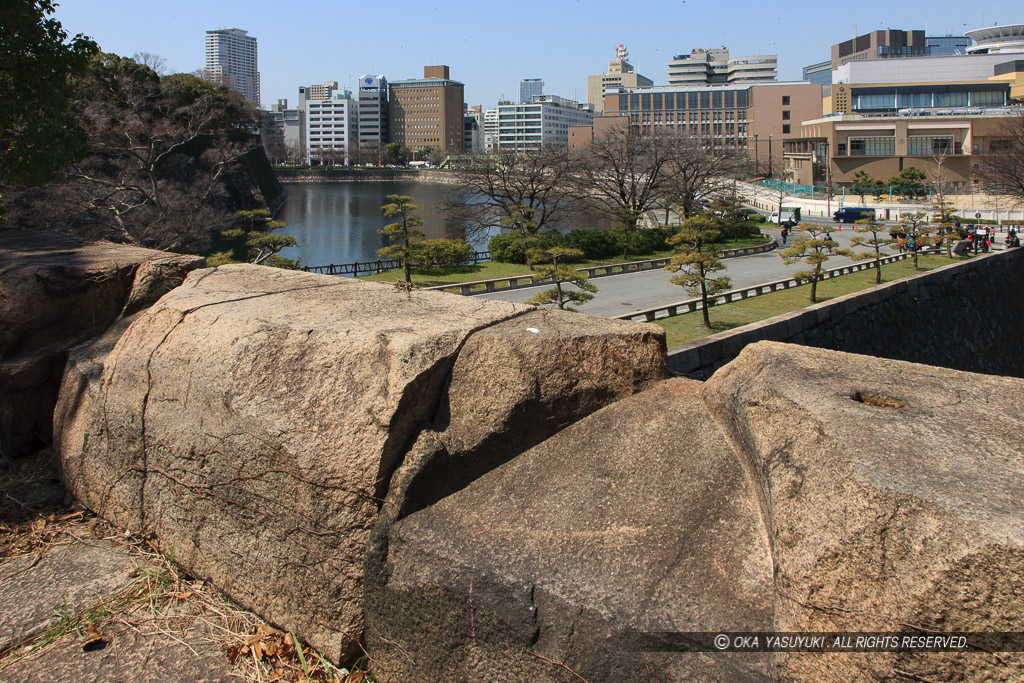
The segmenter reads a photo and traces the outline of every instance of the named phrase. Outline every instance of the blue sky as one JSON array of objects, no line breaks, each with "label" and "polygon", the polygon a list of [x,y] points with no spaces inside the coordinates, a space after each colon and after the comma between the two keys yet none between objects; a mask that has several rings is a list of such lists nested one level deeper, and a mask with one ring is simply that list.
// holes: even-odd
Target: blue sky
[{"label": "blue sky", "polygon": [[466,84],[466,103],[493,107],[501,96],[515,100],[521,78],[543,78],[548,93],[585,101],[586,75],[604,72],[619,42],[625,44],[638,71],[660,85],[666,83],[667,60],[696,48],[728,46],[733,55],[778,54],[780,80],[799,80],[802,66],[828,58],[830,46],[856,34],[884,28],[927,29],[929,35],[961,34],[971,29],[998,24],[1024,23],[1024,9],[1019,0],[978,0],[972,3],[929,0],[830,2],[765,2],[690,0],[663,1],[521,0],[513,2],[367,1],[332,0],[204,0],[63,0],[55,15],[70,34],[83,33],[95,39],[104,50],[124,55],[147,52],[164,57],[170,71],[190,72],[203,67],[205,30],[239,27],[258,39],[262,101],[266,106],[284,97],[294,106],[298,86],[333,80],[352,89],[361,73],[383,74],[391,80],[421,77],[424,64],[449,64],[452,78]]}]

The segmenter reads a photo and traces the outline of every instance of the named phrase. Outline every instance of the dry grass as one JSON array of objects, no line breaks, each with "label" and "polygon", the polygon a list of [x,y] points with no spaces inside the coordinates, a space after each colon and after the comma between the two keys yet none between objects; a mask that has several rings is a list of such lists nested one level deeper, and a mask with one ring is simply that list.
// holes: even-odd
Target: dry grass
[{"label": "dry grass", "polygon": [[365,670],[365,657],[349,669],[335,667],[322,655],[296,641],[293,635],[270,627],[259,616],[232,603],[210,584],[190,577],[146,540],[120,531],[81,507],[47,502],[37,507],[16,498],[11,491],[31,491],[32,484],[50,483],[55,475],[56,466],[49,457],[27,458],[0,474],[0,563],[29,554],[41,556],[57,547],[105,540],[125,546],[133,563],[127,586],[78,611],[73,611],[55,595],[53,617],[44,629],[0,652],[0,671],[19,661],[45,658],[49,647],[73,634],[85,650],[131,632],[181,646],[197,658],[214,655],[234,678],[255,683],[285,682],[352,683],[373,680]]}]

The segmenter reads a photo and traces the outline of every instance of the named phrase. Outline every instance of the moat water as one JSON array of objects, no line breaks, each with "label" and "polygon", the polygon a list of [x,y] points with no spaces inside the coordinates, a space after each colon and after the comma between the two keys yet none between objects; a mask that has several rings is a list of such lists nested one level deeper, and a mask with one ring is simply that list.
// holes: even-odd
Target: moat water
[{"label": "moat water", "polygon": [[[387,245],[384,239],[377,231],[394,219],[384,219],[381,208],[389,194],[411,196],[418,208],[415,213],[423,219],[423,226],[419,228],[429,239],[444,238],[466,238],[465,222],[442,215],[442,198],[453,189],[452,185],[425,182],[387,181],[353,182],[283,182],[288,197],[276,218],[287,223],[287,227],[279,231],[294,236],[298,241],[298,246],[283,250],[280,255],[293,259],[298,258],[305,267],[372,261],[378,259],[377,250]],[[586,215],[575,218],[572,224],[558,226],[562,230],[593,226],[609,227],[607,220],[593,210]],[[486,251],[490,235],[484,235],[469,241],[477,250]]]}]

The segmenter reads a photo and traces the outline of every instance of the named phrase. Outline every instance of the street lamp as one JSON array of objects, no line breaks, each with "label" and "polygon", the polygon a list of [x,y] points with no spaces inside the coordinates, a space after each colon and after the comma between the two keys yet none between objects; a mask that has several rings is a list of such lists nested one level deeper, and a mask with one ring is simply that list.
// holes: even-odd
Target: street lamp
[{"label": "street lamp", "polygon": [[755,146],[754,144],[755,150],[754,148],[755,156],[755,177],[759,177],[759,168],[758,145],[757,146],[758,139],[758,135],[754,134],[754,140]]},{"label": "street lamp", "polygon": [[769,134],[769,155],[768,160],[769,164],[769,168],[767,173],[768,177],[772,177],[773,172],[772,161],[772,142],[773,134]]}]

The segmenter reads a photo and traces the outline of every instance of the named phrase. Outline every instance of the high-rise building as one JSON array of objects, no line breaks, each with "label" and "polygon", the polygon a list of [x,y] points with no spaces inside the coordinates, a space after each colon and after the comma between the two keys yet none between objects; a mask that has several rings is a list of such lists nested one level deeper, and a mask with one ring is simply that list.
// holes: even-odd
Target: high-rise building
[{"label": "high-rise building", "polygon": [[831,49],[831,70],[835,70],[840,66],[854,60],[885,58],[896,58],[912,56],[924,56],[928,54],[925,33],[922,29],[909,31],[885,29],[858,36],[846,41],[833,45]]},{"label": "high-rise building", "polygon": [[652,80],[635,72],[634,67],[627,61],[628,51],[623,44],[619,44],[616,50],[616,59],[608,63],[608,70],[605,74],[591,75],[587,76],[587,102],[593,105],[595,114],[603,113],[604,101],[604,95],[607,88],[653,86]]},{"label": "high-rise building", "polygon": [[544,80],[537,78],[521,79],[519,90],[519,103],[524,104],[530,101],[533,97],[544,94]]},{"label": "high-rise building", "polygon": [[424,78],[390,82],[389,111],[390,141],[399,143],[414,151],[429,147],[443,154],[463,154],[464,136],[464,84],[450,79],[448,65],[424,66]]},{"label": "high-rise building", "polygon": [[248,35],[247,31],[233,28],[206,31],[206,50],[205,75],[211,81],[225,85],[239,92],[256,107],[260,107],[260,75],[258,70],[257,39]]},{"label": "high-rise building", "polygon": [[748,83],[769,82],[777,80],[777,55],[765,55],[730,57],[729,48],[722,47],[714,49],[693,49],[689,55],[677,55],[668,62],[668,84],[673,85],[693,86],[732,83]]},{"label": "high-rise building", "polygon": [[388,85],[387,79],[382,75],[364,75],[359,78],[358,100],[359,104],[358,119],[358,127],[359,147],[370,154],[376,154],[379,163],[383,147],[389,140]]},{"label": "high-rise building", "polygon": [[348,90],[334,91],[330,99],[306,102],[306,125],[308,138],[307,155],[310,163],[320,163],[326,165],[343,165],[349,163],[353,146],[357,139],[357,101]]}]

